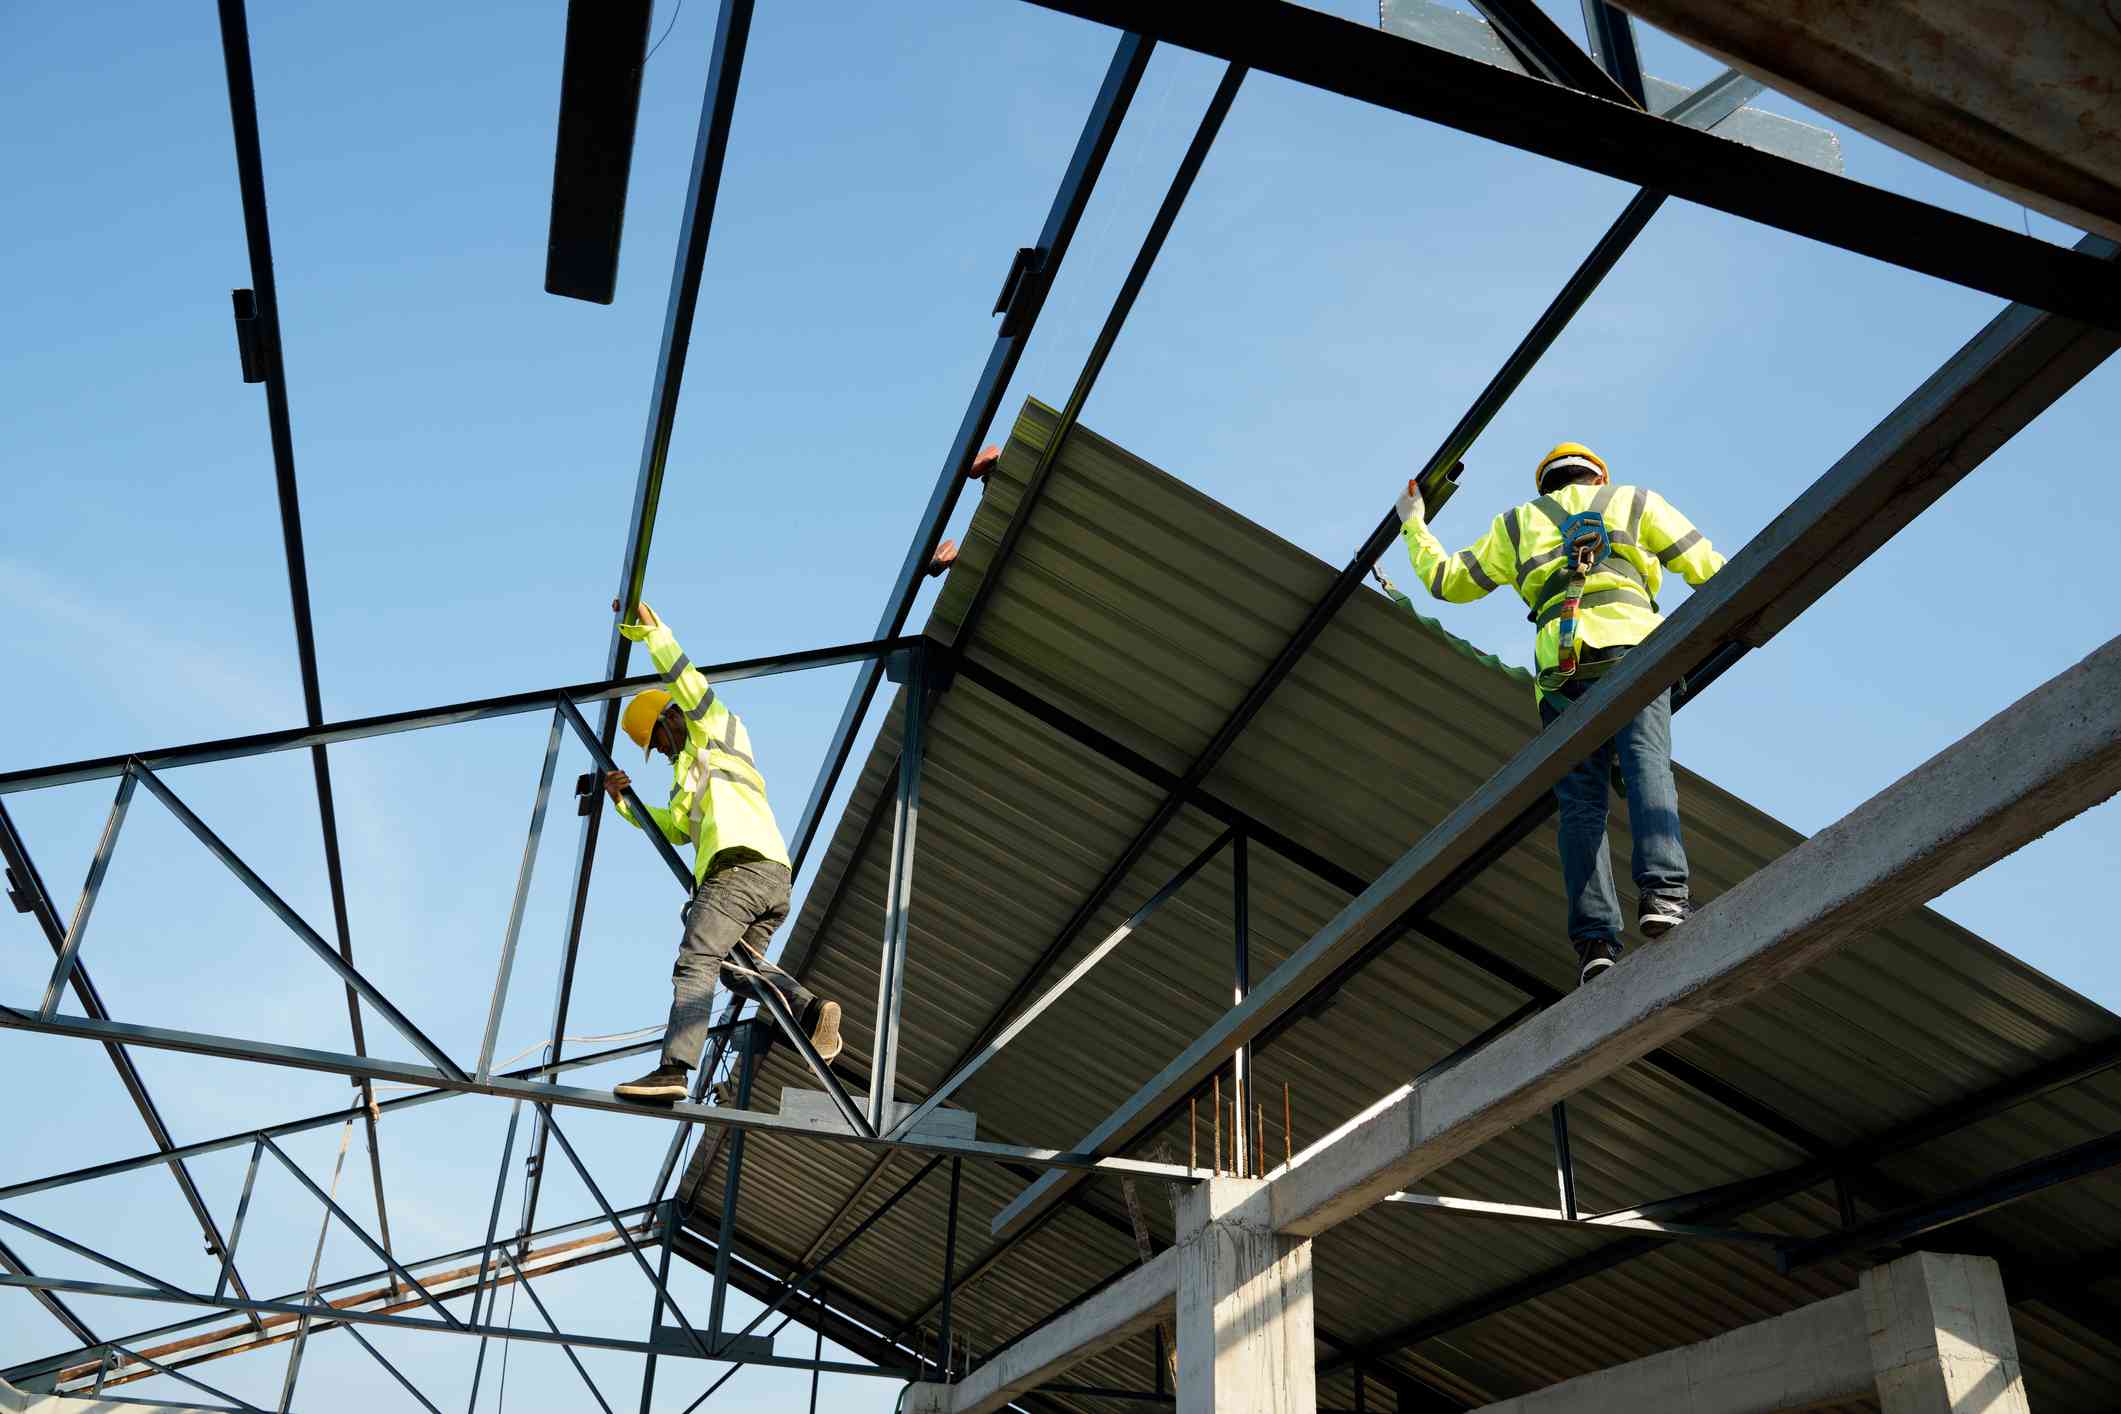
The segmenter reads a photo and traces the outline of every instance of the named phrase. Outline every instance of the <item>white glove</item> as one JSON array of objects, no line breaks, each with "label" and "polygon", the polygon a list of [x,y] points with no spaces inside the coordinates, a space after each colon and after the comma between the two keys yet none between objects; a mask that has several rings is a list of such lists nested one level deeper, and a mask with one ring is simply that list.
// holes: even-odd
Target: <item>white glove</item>
[{"label": "white glove", "polygon": [[1417,482],[1411,479],[1406,484],[1405,489],[1395,502],[1395,509],[1402,526],[1418,520],[1425,520],[1425,504]]}]

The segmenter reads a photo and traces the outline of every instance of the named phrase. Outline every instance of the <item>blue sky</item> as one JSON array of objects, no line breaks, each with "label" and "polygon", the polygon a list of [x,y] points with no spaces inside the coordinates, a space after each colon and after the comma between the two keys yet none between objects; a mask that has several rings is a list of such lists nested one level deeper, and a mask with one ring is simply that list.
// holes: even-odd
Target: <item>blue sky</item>
[{"label": "blue sky", "polygon": [[[687,3],[647,72],[617,303],[597,308],[541,293],[563,7],[290,4],[256,5],[252,26],[326,715],[332,719],[591,678],[600,668],[713,22],[710,0]],[[701,662],[866,637],[993,337],[989,309],[1013,248],[1034,239],[1115,35],[1029,6],[948,0],[901,8],[768,4],[756,16],[650,570],[649,594]],[[208,6],[27,1],[0,11],[0,153],[13,199],[0,242],[13,275],[0,354],[0,655],[18,688],[0,700],[0,767],[296,725],[301,707],[261,390],[239,382],[226,291],[249,282],[217,33]],[[1263,76],[1249,78],[1084,420],[1336,565],[1356,545],[1630,194],[1613,181]],[[1440,533],[1464,544],[1559,438],[1585,440],[1735,550],[1994,314],[1997,300],[1674,201],[1478,445]],[[1827,824],[2111,635],[2109,442],[2094,418],[2121,394],[2111,366],[2093,375],[1682,719],[1679,758],[1802,830]],[[458,1056],[474,1052],[546,726],[530,717],[336,748],[333,758],[360,965]],[[151,801],[137,800],[85,954],[118,1017],[332,1048],[347,1040],[337,985]],[[1028,395],[1062,401],[1222,66],[1159,50],[993,435]],[[2109,804],[1946,895],[1944,912],[2109,1007],[2121,999],[2102,887],[2121,836]],[[145,1135],[92,1046],[0,1033],[0,1182],[140,1152]],[[408,1253],[462,1246],[485,1219],[506,1109],[463,1098],[384,1121],[394,1237]],[[607,1034],[660,1021],[676,905],[652,853],[606,846],[598,868],[572,1029]],[[171,784],[313,923],[330,920],[306,760],[285,755],[172,773]],[[137,1058],[180,1140],[343,1104],[342,1080],[145,1052]],[[151,1172],[13,1207],[183,1283],[209,1270],[171,1183]],[[744,685],[739,702],[791,825],[849,683],[840,669]],[[501,1049],[532,1045],[546,1018],[575,827],[562,802],[542,857]],[[104,782],[9,799],[49,883],[70,902],[111,799]],[[2075,233],[1845,132],[1849,175],[2061,243]],[[317,1214],[284,1176],[255,1205],[243,1262],[255,1287],[301,1285]],[[615,1260],[543,1284],[563,1325],[636,1335],[647,1310],[639,1274]],[[642,1201],[663,1129],[589,1114],[565,1122],[617,1202]],[[297,1409],[362,1410],[402,1399],[343,1337],[311,1350]],[[375,1339],[446,1404],[469,1389],[460,1343],[384,1331]],[[509,1410],[581,1407],[558,1353],[512,1352]],[[25,917],[0,912],[0,988],[13,1001],[42,988],[50,956]],[[0,1365],[65,1344],[62,1331],[20,1291],[0,1291]],[[1521,611],[1494,599],[1444,623],[1514,662],[1529,657]],[[800,1376],[748,1370],[716,1402],[781,1409],[808,1391]],[[277,1396],[282,1354],[207,1369],[246,1399]],[[1692,84],[1718,66],[1646,34],[1647,69]],[[82,1316],[114,1335],[176,1314],[82,1297]],[[195,1166],[225,1224],[242,1177],[240,1153]],[[828,1379],[826,1408],[886,1410],[895,1389]],[[542,1212],[557,1220],[593,1209],[556,1163]],[[325,1130],[287,1146],[324,1183],[339,1139]],[[372,1213],[359,1137],[340,1190],[357,1217]],[[632,1358],[588,1355],[615,1398],[633,1399]],[[680,1364],[656,1404],[681,1409],[704,1383]],[[33,1264],[73,1274],[79,1263],[23,1237]],[[370,1265],[335,1232],[326,1273]],[[371,1015],[375,1050],[410,1055]]]}]

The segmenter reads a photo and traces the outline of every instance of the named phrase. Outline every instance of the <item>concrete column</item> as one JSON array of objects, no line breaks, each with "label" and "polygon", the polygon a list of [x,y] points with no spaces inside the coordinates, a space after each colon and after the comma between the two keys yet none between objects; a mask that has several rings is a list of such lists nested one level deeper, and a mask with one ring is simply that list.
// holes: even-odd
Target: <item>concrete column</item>
[{"label": "concrete column", "polygon": [[1266,1218],[1267,1204],[1245,1202],[1265,1187],[1264,1181],[1216,1178],[1198,1184],[1180,1198],[1176,1212],[1178,1267],[1176,1322],[1178,1414],[1314,1414],[1317,1410],[1311,1248],[1309,1240],[1279,1236]]},{"label": "concrete column", "polygon": [[2010,1311],[1997,1264],[1989,1258],[1921,1252],[1864,1272],[1862,1282],[1873,1371],[1883,1414],[2029,1414]]}]

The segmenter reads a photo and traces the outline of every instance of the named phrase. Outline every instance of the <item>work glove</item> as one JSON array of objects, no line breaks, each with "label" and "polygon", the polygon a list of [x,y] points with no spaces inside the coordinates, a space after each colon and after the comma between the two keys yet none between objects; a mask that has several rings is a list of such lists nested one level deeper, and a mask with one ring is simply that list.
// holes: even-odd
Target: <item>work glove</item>
[{"label": "work glove", "polygon": [[1425,504],[1417,481],[1409,479],[1395,503],[1395,511],[1403,527],[1415,521],[1425,521]]}]

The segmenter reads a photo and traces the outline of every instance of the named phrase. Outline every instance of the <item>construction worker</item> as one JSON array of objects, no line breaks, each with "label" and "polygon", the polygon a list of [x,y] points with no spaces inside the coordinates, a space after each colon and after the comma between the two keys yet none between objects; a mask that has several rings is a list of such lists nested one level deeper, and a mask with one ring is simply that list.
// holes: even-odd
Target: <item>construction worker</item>
[{"label": "construction worker", "polygon": [[657,828],[672,845],[694,844],[695,890],[681,913],[684,930],[672,976],[674,996],[660,1065],[644,1077],[615,1087],[617,1096],[636,1101],[671,1102],[688,1096],[688,1072],[701,1062],[717,975],[727,967],[732,993],[753,996],[752,980],[772,985],[828,1064],[841,1050],[839,1004],[820,1000],[764,958],[772,934],[789,915],[791,879],[789,856],[771,810],[745,727],[685,655],[670,630],[644,601],[636,606],[636,622],[620,624],[622,635],[643,644],[668,688],[645,689],[629,702],[620,720],[623,731],[645,754],[659,750],[673,761],[673,779],[667,807],[646,806],[650,821],[639,820],[623,796],[631,778],[623,771],[610,772],[602,783],[622,818],[642,828]]},{"label": "construction worker", "polygon": [[[1534,472],[1538,497],[1500,514],[1473,547],[1449,555],[1427,527],[1420,487],[1411,479],[1396,504],[1413,567],[1432,596],[1448,602],[1469,603],[1507,584],[1521,595],[1536,627],[1537,701],[1543,724],[1549,726],[1607,670],[1662,621],[1656,602],[1665,571],[1672,569],[1697,588],[1722,568],[1723,558],[1685,516],[1652,490],[1611,483],[1604,459],[1580,443],[1562,442],[1540,459]],[[1567,926],[1585,983],[1609,969],[1622,954],[1623,916],[1616,896],[1607,841],[1608,783],[1616,763],[1627,788],[1640,931],[1654,940],[1683,922],[1690,911],[1688,872],[1671,761],[1669,689],[1556,784],[1559,850],[1567,898]]]}]

